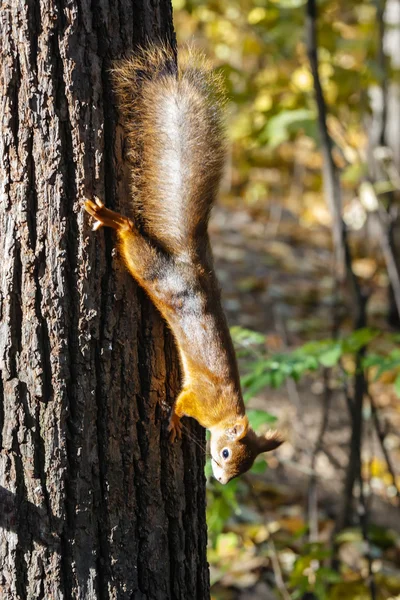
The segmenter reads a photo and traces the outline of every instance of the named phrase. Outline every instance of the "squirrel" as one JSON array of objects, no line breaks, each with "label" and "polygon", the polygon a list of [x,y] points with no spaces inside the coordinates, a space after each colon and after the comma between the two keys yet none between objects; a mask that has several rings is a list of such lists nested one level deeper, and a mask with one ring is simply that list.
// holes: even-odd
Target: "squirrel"
[{"label": "squirrel", "polygon": [[131,275],[147,293],[170,327],[178,348],[183,375],[182,389],[173,405],[168,427],[171,441],[181,437],[181,416],[190,416],[211,432],[210,446],[212,468],[215,479],[224,484],[249,469],[258,454],[277,448],[283,441],[277,431],[271,431],[264,436],[257,435],[250,426],[245,411],[234,348],[221,303],[219,285],[215,274],[210,243],[207,230],[210,211],[216,196],[224,165],[225,145],[221,111],[223,100],[221,81],[202,54],[189,50],[177,65],[174,50],[162,45],[139,49],[133,57],[123,59],[113,66],[112,75],[119,108],[123,118],[127,137],[135,221],[106,208],[98,198],[85,201],[85,210],[96,220],[93,228],[110,227],[116,230],[121,254]]}]

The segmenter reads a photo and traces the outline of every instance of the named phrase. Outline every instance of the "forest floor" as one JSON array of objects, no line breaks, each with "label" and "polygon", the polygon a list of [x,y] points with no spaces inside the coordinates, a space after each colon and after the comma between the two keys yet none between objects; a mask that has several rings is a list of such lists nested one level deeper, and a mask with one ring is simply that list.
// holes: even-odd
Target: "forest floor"
[{"label": "forest floor", "polygon": [[[274,414],[287,441],[268,460],[269,468],[263,475],[251,476],[251,492],[238,489],[239,507],[218,541],[218,553],[211,554],[213,598],[249,600],[296,597],[296,576],[317,583],[315,598],[322,598],[326,590],[326,582],[318,588],[318,568],[327,561],[323,557],[324,548],[329,548],[337,516],[342,511],[344,475],[348,459],[351,430],[349,413],[344,396],[333,380],[328,383],[333,390],[328,411],[324,399],[324,384],[319,374],[297,382],[289,381],[279,389],[266,389],[252,400],[252,406]],[[249,211],[218,207],[213,216],[210,229],[216,267],[223,292],[223,299],[230,325],[238,325],[267,335],[267,351],[279,352],[291,349],[308,340],[329,338],[332,334],[332,311],[334,291],[330,274],[331,256],[329,229],[318,226],[301,227],[293,215],[279,213],[275,220],[263,215],[252,216]],[[369,467],[367,493],[370,553],[378,589],[377,598],[400,598],[400,511],[398,502],[371,419],[366,418],[363,460]],[[327,598],[371,598],[370,592],[361,581],[368,568],[365,544],[356,521],[353,528],[346,531],[340,545],[340,557],[344,565],[344,584],[337,579]],[[389,385],[375,382],[371,389],[386,434],[385,445],[390,453],[400,484],[400,404]],[[385,283],[374,288],[369,305],[370,325],[382,327],[385,302]],[[315,449],[324,417],[326,425],[321,451],[315,455]],[[357,267],[360,273],[374,267],[370,259],[360,258]],[[310,525],[314,532],[312,539],[318,542],[318,552],[307,543]],[[279,592],[273,592],[270,584],[278,582]],[[320,576],[333,577],[323,570]]]}]

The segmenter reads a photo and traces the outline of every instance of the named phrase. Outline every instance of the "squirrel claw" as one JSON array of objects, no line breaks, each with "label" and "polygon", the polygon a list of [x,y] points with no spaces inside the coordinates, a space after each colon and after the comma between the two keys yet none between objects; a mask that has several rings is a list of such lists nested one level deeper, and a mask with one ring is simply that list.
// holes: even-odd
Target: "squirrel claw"
[{"label": "squirrel claw", "polygon": [[86,211],[87,212],[94,218],[97,220],[98,215],[100,207],[98,204],[90,200],[85,200],[84,207]]},{"label": "squirrel claw", "polygon": [[176,415],[172,414],[169,421],[168,430],[170,432],[169,441],[172,443],[174,443],[176,439],[181,439],[182,437],[182,426],[180,422],[180,418]]},{"label": "squirrel claw", "polygon": [[110,227],[117,230],[133,230],[134,226],[133,222],[129,219],[109,209],[107,209],[97,196],[94,196],[94,201],[90,200],[86,200],[84,204],[85,210],[96,220],[92,228],[94,232],[104,226],[106,227]]},{"label": "squirrel claw", "polygon": [[99,229],[103,226],[103,223],[99,221],[95,221],[95,222],[92,227],[92,231],[95,231]]}]

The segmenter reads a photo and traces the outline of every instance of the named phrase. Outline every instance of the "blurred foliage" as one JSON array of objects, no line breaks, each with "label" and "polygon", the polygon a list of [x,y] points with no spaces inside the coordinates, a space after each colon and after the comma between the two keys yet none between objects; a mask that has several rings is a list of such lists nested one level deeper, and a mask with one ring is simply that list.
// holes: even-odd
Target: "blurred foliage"
[{"label": "blurred foliage", "polygon": [[[175,27],[179,43],[194,43],[204,49],[224,76],[230,102],[228,111],[229,163],[223,188],[225,203],[235,206],[246,206],[254,215],[273,215],[277,206],[299,222],[303,228],[312,227],[315,242],[317,226],[330,227],[331,219],[322,191],[322,164],[312,79],[304,40],[305,0],[173,0]],[[227,588],[247,589],[259,582],[261,573],[274,572],[267,584],[275,588],[280,578],[292,598],[341,599],[369,599],[367,550],[360,529],[344,530],[335,540],[341,556],[341,568],[331,569],[333,519],[318,517],[320,543],[308,543],[308,524],[302,508],[292,499],[289,513],[281,506],[283,502],[276,490],[266,491],[260,475],[268,466],[261,456],[248,475],[222,486],[210,478],[211,468],[207,465],[208,485],[207,519],[209,528],[212,599],[236,598],[226,593]],[[328,108],[328,129],[334,144],[334,158],[340,173],[344,202],[343,217],[347,227],[360,231],[367,222],[368,211],[375,210],[378,195],[394,187],[392,181],[368,182],[367,152],[371,89],[382,84],[385,76],[397,82],[400,74],[390,64],[386,76],[377,62],[379,38],[377,23],[378,2],[370,0],[319,0],[319,72]],[[336,339],[319,339],[287,351],[269,352],[267,336],[237,327],[232,330],[243,373],[242,383],[246,402],[268,387],[277,388],[291,380],[298,381],[311,376],[316,379],[328,369],[339,388],[352,381],[362,353],[362,365],[369,381],[389,383],[400,397],[400,354],[397,337],[369,328],[342,334]],[[368,532],[378,600],[400,597],[400,576],[393,564],[397,565],[400,542],[398,534],[370,526]],[[354,251],[353,270],[371,290],[388,286],[376,249],[376,239],[360,236],[350,241]],[[292,246],[276,241],[268,245],[269,257],[278,259],[286,274],[298,273],[308,258],[293,252]],[[248,409],[248,415],[254,428],[262,432],[276,420],[263,411]],[[383,461],[374,456],[367,467],[370,474],[391,480]],[[302,288],[298,279],[294,281],[289,302],[310,289],[305,269]],[[244,279],[242,293],[265,286],[252,273]],[[296,330],[310,329],[313,314],[296,324]],[[325,335],[318,320],[315,335],[319,338]],[[324,267],[325,277],[329,270],[327,263]]]},{"label": "blurred foliage", "polygon": [[[231,142],[231,167],[227,183],[228,190],[250,206],[264,209],[271,202],[278,200],[304,219],[328,224],[329,218],[319,192],[321,188],[321,158],[318,146],[317,115],[313,92],[313,85],[304,40],[305,0],[217,0],[206,2],[199,0],[173,0],[175,25],[179,43],[194,42],[204,49],[224,75],[230,100],[228,136]],[[329,129],[335,144],[335,157],[342,172],[342,180],[348,202],[356,195],[360,179],[366,171],[366,152],[365,115],[370,111],[368,89],[379,82],[382,76],[375,58],[377,50],[376,2],[324,0],[320,2],[319,37],[320,76],[329,109]],[[300,204],[299,193],[304,193]]]},{"label": "blurred foliage", "polygon": [[362,360],[362,365],[369,373],[370,379],[375,381],[380,379],[383,375],[394,375],[394,389],[400,398],[400,351],[397,346],[399,339],[398,335],[384,333],[367,328],[359,329],[340,339],[329,339],[310,342],[290,352],[270,355],[262,353],[262,349],[266,347],[266,337],[239,327],[232,327],[231,332],[234,340],[238,346],[238,356],[250,358],[244,368],[246,372],[242,379],[242,384],[245,391],[245,399],[250,399],[267,386],[276,388],[283,384],[286,379],[290,377],[297,381],[304,375],[321,367],[340,367],[338,375],[342,377],[354,374],[356,355],[372,341],[376,342],[377,347],[381,346],[381,351],[366,354]]},{"label": "blurred foliage", "polygon": [[[334,543],[359,561],[361,571],[357,574],[344,563],[340,571],[331,568],[332,552],[331,546],[325,542],[311,543],[304,541],[309,528],[302,517],[264,522],[258,500],[252,507],[253,485],[251,474],[259,475],[267,468],[266,459],[261,455],[250,472],[250,476],[235,479],[225,486],[221,486],[211,476],[211,465],[207,464],[208,519],[210,546],[209,559],[212,565],[213,582],[238,578],[248,583],[251,579],[245,568],[251,568],[257,545],[266,545],[265,554],[277,553],[284,565],[290,545],[290,555],[286,576],[292,600],[300,599],[311,592],[317,600],[355,599],[371,599],[370,591],[365,582],[366,547],[360,528],[346,529],[336,535]],[[400,352],[397,347],[399,335],[385,334],[368,328],[360,329],[338,340],[329,339],[308,343],[294,350],[277,354],[268,352],[268,337],[240,327],[233,327],[231,331],[238,355],[242,361],[244,375],[242,381],[246,402],[267,386],[279,387],[289,378],[296,380],[319,369],[337,369],[336,377],[339,384],[354,374],[356,353],[364,349],[362,365],[369,379],[375,381],[385,376],[393,381],[396,393],[400,397]],[[378,565],[383,557],[400,547],[400,537],[392,531],[370,524],[368,532],[372,555]],[[392,576],[380,574],[378,598],[391,598],[400,593],[400,578],[398,574]],[[251,425],[260,432],[275,422],[275,417],[263,411],[247,410]],[[275,532],[285,533],[277,548],[267,545]],[[378,463],[369,465],[372,476],[380,468]],[[233,558],[241,565],[238,574],[232,566]]]}]

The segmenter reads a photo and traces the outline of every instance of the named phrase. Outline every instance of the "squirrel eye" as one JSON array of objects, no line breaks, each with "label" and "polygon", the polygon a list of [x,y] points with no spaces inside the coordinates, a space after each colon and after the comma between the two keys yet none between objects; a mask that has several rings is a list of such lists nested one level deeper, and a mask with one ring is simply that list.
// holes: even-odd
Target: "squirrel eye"
[{"label": "squirrel eye", "polygon": [[230,452],[229,449],[225,448],[224,448],[221,453],[223,458],[226,459],[230,456]]}]

